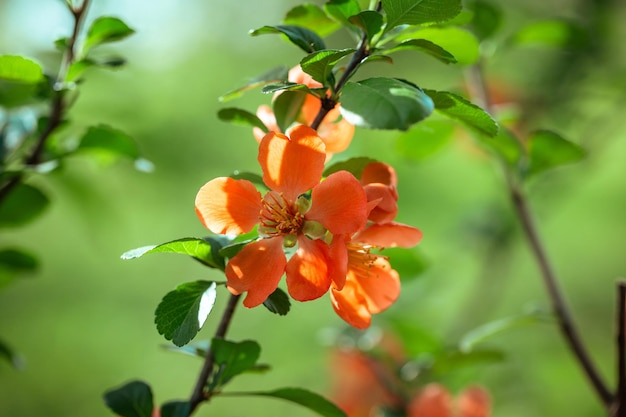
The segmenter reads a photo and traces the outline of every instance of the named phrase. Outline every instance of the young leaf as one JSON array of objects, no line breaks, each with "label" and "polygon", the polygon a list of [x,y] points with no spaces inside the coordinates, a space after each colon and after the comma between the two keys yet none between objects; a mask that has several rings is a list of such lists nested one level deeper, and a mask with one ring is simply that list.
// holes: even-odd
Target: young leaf
[{"label": "young leaf", "polygon": [[129,36],[134,33],[134,30],[127,26],[123,21],[118,18],[112,17],[105,16],[96,18],[88,30],[84,45],[84,49],[85,53],[94,47],[104,43],[119,41]]},{"label": "young leaf", "polygon": [[387,15],[387,25],[385,31],[388,31],[393,28],[402,24],[417,25],[437,23],[441,23],[454,18],[462,11],[462,5],[460,0],[382,0],[383,9]]},{"label": "young leaf", "polygon": [[17,275],[31,273],[35,272],[39,267],[39,261],[31,254],[21,250],[10,248],[6,248],[1,250],[0,251],[0,287],[14,279]]},{"label": "young leaf", "polygon": [[10,55],[0,55],[0,106],[7,107],[16,107],[28,104],[35,101],[38,97],[39,87],[45,80],[41,66],[35,62],[22,56]]},{"label": "young leaf", "polygon": [[482,135],[475,136],[478,142],[490,151],[494,153],[511,167],[517,167],[523,152],[522,146],[517,138],[508,129],[500,128],[498,135],[494,137]]},{"label": "young leaf", "polygon": [[282,82],[268,84],[262,88],[262,93],[266,94],[270,94],[281,91],[295,91],[308,92],[312,91],[304,84],[298,84],[293,82],[287,81],[280,81]]},{"label": "young leaf", "polygon": [[119,388],[107,391],[103,397],[106,405],[110,409],[117,415],[123,417],[151,417],[153,409],[153,395],[150,386],[141,381],[132,381]]},{"label": "young leaf", "polygon": [[409,50],[416,50],[431,56],[440,61],[446,64],[457,63],[457,59],[450,53],[441,47],[426,39],[410,39],[384,51],[387,54],[401,50],[411,49]]},{"label": "young leaf", "polygon": [[15,227],[24,225],[43,213],[50,203],[48,197],[36,187],[22,183],[15,187],[8,195],[0,205],[0,227]]},{"label": "young leaf", "polygon": [[454,125],[451,121],[427,119],[413,126],[406,132],[397,137],[396,148],[401,155],[410,159],[420,161],[429,157],[441,149],[451,140],[454,129]]},{"label": "young leaf", "polygon": [[79,145],[77,149],[78,152],[87,152],[103,158],[109,158],[126,157],[135,160],[139,158],[139,151],[136,143],[133,138],[121,131],[104,124],[96,126],[90,127],[82,137]]},{"label": "young leaf", "polygon": [[236,395],[252,395],[277,398],[298,404],[324,417],[347,417],[347,415],[338,407],[320,395],[304,389],[298,388],[282,388],[271,391],[249,392]]},{"label": "young leaf", "polygon": [[480,0],[475,0],[469,3],[469,8],[473,13],[472,19],[470,25],[475,34],[481,41],[492,37],[497,31],[501,25],[502,19],[502,10],[491,2]]},{"label": "young leaf", "polygon": [[301,108],[306,98],[306,93],[299,91],[285,91],[276,97],[272,104],[277,123],[282,132],[286,132],[290,125],[295,122],[301,110]]},{"label": "young leaf", "polygon": [[323,10],[318,5],[306,3],[293,8],[288,12],[282,23],[286,25],[290,25],[303,27],[313,31],[322,37],[326,37],[340,28],[340,25],[336,22],[327,17]]},{"label": "young leaf", "polygon": [[375,35],[379,33],[382,27],[383,23],[383,16],[379,13],[375,11],[371,10],[367,10],[361,12],[356,15],[350,17],[348,21],[354,25],[360,28],[367,37],[370,42]]},{"label": "young leaf", "polygon": [[211,281],[197,281],[179,285],[175,290],[167,293],[155,311],[155,321],[158,332],[177,346],[182,346],[188,343],[198,332],[202,327],[214,304],[216,297],[216,283]]},{"label": "young leaf", "polygon": [[450,92],[445,91],[423,90],[433,100],[436,110],[450,117],[460,121],[468,126],[481,133],[494,138],[498,133],[499,128],[496,122],[489,114],[479,107],[473,104],[464,98]]},{"label": "young leaf", "polygon": [[320,50],[326,49],[324,42],[316,33],[308,29],[299,26],[287,25],[279,25],[275,26],[265,26],[250,32],[251,37],[266,34],[283,34],[294,44],[306,52],[311,53]]},{"label": "young leaf", "polygon": [[580,146],[565,139],[556,133],[548,130],[539,130],[531,134],[528,140],[529,165],[527,174],[532,175],[562,165],[576,162],[582,159],[586,156],[586,151]]},{"label": "young leaf", "polygon": [[578,48],[587,44],[588,40],[588,35],[585,31],[579,24],[569,21],[561,19],[554,19],[550,20],[544,20],[531,23],[523,27],[511,37],[513,42],[519,44],[535,44],[547,46],[570,48]]},{"label": "young leaf", "polygon": [[371,78],[357,82],[348,82],[342,90],[341,103],[341,114],[352,124],[356,126],[374,129],[393,129],[406,130],[412,125],[428,117],[434,109],[433,101],[419,88],[407,82],[398,79],[382,78]]},{"label": "young leaf", "polygon": [[350,17],[358,14],[361,10],[360,6],[357,0],[330,0],[325,3],[324,9],[328,15],[339,22],[344,25],[348,25]]},{"label": "young leaf", "polygon": [[337,162],[331,165],[324,170],[323,176],[326,177],[336,172],[343,170],[347,171],[351,173],[358,179],[360,179],[363,171],[368,164],[373,162],[377,162],[377,160],[371,158],[365,157],[356,157],[343,161]]},{"label": "young leaf", "polygon": [[230,91],[219,97],[219,101],[226,101],[239,96],[248,90],[268,84],[287,80],[288,76],[288,68],[285,66],[279,66],[270,70],[251,80],[243,86]]},{"label": "young leaf", "polygon": [[286,315],[289,311],[291,306],[289,298],[285,292],[278,287],[262,304],[271,312],[275,314],[281,315]]},{"label": "young leaf", "polygon": [[[196,238],[181,238],[161,244],[145,246],[133,249],[126,252],[121,255],[121,259],[127,260],[137,258],[143,256],[144,254],[164,252],[167,253],[177,253],[190,256],[207,266],[221,269],[223,268],[215,258],[213,252],[213,243],[208,238],[204,239]],[[216,249],[220,250],[221,245]]]},{"label": "young leaf", "polygon": [[475,63],[478,59],[479,55],[479,43],[477,38],[470,32],[464,29],[452,26],[444,27],[431,27],[414,31],[403,32],[398,36],[397,41],[404,41],[412,39],[418,39],[427,40],[440,47],[452,55],[460,65],[467,65]]},{"label": "young leaf", "polygon": [[74,62],[70,65],[66,74],[65,81],[68,82],[74,82],[79,79],[82,75],[87,69],[97,65],[95,61],[85,58],[86,59],[79,60]]},{"label": "young leaf", "polygon": [[342,50],[325,50],[315,52],[306,56],[300,61],[300,65],[303,71],[312,76],[313,79],[325,85],[333,84],[331,77],[334,66],[344,57],[356,51],[353,49],[344,49]]},{"label": "young leaf", "polygon": [[254,341],[248,340],[240,342],[233,342],[218,338],[214,338],[211,342],[211,348],[218,371],[214,375],[214,380],[210,382],[210,387],[215,388],[221,386],[229,382],[235,376],[245,372],[254,368],[259,357],[261,350],[259,344]]},{"label": "young leaf", "polygon": [[187,401],[169,401],[171,402],[164,403],[161,407],[160,413],[160,417],[188,417],[190,409],[190,403]]},{"label": "young leaf", "polygon": [[264,123],[254,114],[245,110],[237,108],[226,108],[218,110],[218,118],[223,121],[235,123],[235,124],[246,125],[253,127],[257,127],[267,133],[268,130]]}]

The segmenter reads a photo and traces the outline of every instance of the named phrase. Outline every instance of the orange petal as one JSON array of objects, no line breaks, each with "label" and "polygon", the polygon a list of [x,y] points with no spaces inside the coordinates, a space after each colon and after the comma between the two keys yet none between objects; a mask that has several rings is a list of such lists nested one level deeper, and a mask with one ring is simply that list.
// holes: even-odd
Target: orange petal
[{"label": "orange petal", "polygon": [[310,88],[321,88],[323,85],[315,80],[307,73],[303,71],[300,65],[297,65],[289,70],[288,75],[288,81],[290,81],[299,84],[303,84]]},{"label": "orange petal", "polygon": [[320,240],[311,240],[304,236],[298,237],[298,248],[287,264],[286,269],[286,278],[288,290],[290,294],[295,300],[302,301],[309,301],[320,297],[328,291],[331,284],[327,263],[329,255],[328,245]]},{"label": "orange petal", "polygon": [[248,291],[247,295],[243,302],[244,306],[251,308],[263,303],[276,288],[285,270],[286,260],[283,250],[282,237],[264,239],[248,244],[234,257],[228,263],[225,270],[229,290],[236,295]]},{"label": "orange petal", "polygon": [[369,202],[379,201],[369,212],[368,219],[377,223],[384,223],[392,221],[398,213],[397,201],[397,196],[390,187],[380,183],[374,183],[363,186]]},{"label": "orange petal", "polygon": [[329,246],[329,273],[334,289],[341,290],[345,284],[348,265],[348,251],[346,245],[346,235],[334,235],[331,243]]},{"label": "orange petal", "polygon": [[346,171],[340,171],[332,174],[320,184],[313,188],[311,198],[311,209],[304,215],[308,219],[319,221],[333,234],[352,234],[365,227],[367,219],[367,199],[363,188],[353,175]]},{"label": "orange petal", "polygon": [[252,183],[246,180],[237,180],[227,177],[219,177],[208,182],[198,192],[195,201],[195,211],[202,222],[211,232],[222,234],[239,234],[249,232],[259,222],[259,214],[262,208],[261,195]]},{"label": "orange petal", "polygon": [[491,414],[491,401],[489,393],[484,388],[477,386],[473,386],[465,389],[458,398],[457,403],[460,417],[489,417]]},{"label": "orange petal", "polygon": [[[263,122],[269,131],[280,132],[280,128],[278,127],[276,119],[272,109],[267,105],[262,105],[258,107],[256,114],[259,119]],[[255,138],[259,143],[266,134],[262,129],[255,127],[253,129],[253,134]]]},{"label": "orange petal", "polygon": [[326,153],[336,153],[344,151],[349,147],[355,132],[355,127],[346,120],[342,119],[336,122],[323,122],[318,129],[318,133],[326,145]]},{"label": "orange petal", "polygon": [[[367,269],[367,271],[364,275],[361,268],[352,275],[360,287],[360,291],[367,302],[367,307],[370,313],[376,314],[390,307],[397,299],[400,293],[400,282],[398,273],[392,269],[388,261],[382,257],[377,257],[374,265]],[[349,265],[348,279],[350,280],[352,276]]]},{"label": "orange petal", "polygon": [[367,302],[363,296],[359,291],[358,285],[353,281],[347,281],[345,285],[341,291],[333,289],[331,292],[331,302],[336,313],[345,321],[352,326],[359,329],[365,329],[369,327],[371,323],[371,315],[367,307]]},{"label": "orange petal", "polygon": [[354,236],[353,240],[365,243],[382,248],[400,247],[409,248],[418,244],[422,238],[422,232],[418,229],[404,224],[393,222],[380,224],[372,224]]},{"label": "orange petal", "polygon": [[452,411],[451,396],[446,389],[446,388],[438,384],[433,383],[426,386],[419,394],[419,395],[410,402],[407,408],[407,417],[452,417]]},{"label": "orange petal", "polygon": [[324,167],[325,155],[324,144],[315,131],[307,126],[296,126],[290,133],[290,138],[280,133],[271,132],[264,136],[260,144],[258,159],[263,171],[263,179],[266,185],[272,190],[283,193],[288,200],[294,201],[298,195],[307,191],[320,182]]},{"label": "orange petal", "polygon": [[394,168],[387,164],[380,162],[372,162],[365,167],[361,175],[361,180],[362,184],[379,183],[396,188],[397,184],[397,176]]}]

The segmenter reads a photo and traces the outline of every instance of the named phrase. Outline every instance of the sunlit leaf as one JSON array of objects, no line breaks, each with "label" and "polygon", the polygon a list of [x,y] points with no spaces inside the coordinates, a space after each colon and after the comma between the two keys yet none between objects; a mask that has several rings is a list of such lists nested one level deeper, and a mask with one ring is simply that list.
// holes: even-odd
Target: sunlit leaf
[{"label": "sunlit leaf", "polygon": [[359,180],[365,167],[369,164],[373,162],[377,162],[377,160],[367,157],[355,157],[347,160],[334,163],[326,168],[323,173],[323,176],[326,177],[334,173],[342,170],[347,171],[351,173]]},{"label": "sunlit leaf", "polygon": [[493,137],[497,135],[499,130],[498,124],[495,121],[488,113],[478,106],[473,104],[464,98],[450,92],[445,91],[423,90],[433,100],[436,110],[445,115],[460,121],[469,127],[485,135]]},{"label": "sunlit leaf", "polygon": [[235,172],[229,176],[234,179],[243,179],[251,182],[256,185],[266,188],[268,188],[267,187],[263,181],[263,179],[261,175],[254,173],[237,171],[233,171]]},{"label": "sunlit leaf", "polygon": [[107,391],[103,396],[106,406],[117,415],[123,417],[151,417],[153,409],[153,395],[150,386],[141,381],[132,381],[119,388]]},{"label": "sunlit leaf", "polygon": [[121,258],[125,260],[137,258],[150,253],[176,253],[190,256],[210,267],[215,268],[220,268],[219,264],[214,258],[212,251],[212,246],[210,242],[205,239],[195,238],[183,238],[156,245],[144,246],[130,250],[121,255]]},{"label": "sunlit leaf", "polygon": [[238,108],[225,108],[218,111],[218,117],[220,120],[237,124],[250,126],[259,128],[265,132],[268,132],[268,130],[264,123],[254,114],[246,110]]},{"label": "sunlit leaf", "polygon": [[548,130],[540,130],[532,133],[527,142],[529,158],[529,165],[527,175],[533,175],[546,170],[562,165],[576,162],[582,159],[586,156],[586,151],[578,145],[565,139],[556,133]]},{"label": "sunlit leaf", "polygon": [[278,25],[276,26],[265,26],[250,32],[250,35],[255,36],[266,34],[283,34],[294,44],[306,52],[311,53],[320,50],[326,49],[324,42],[316,33],[308,29],[299,26],[289,25]]},{"label": "sunlit leaf", "polygon": [[349,22],[360,28],[370,41],[373,37],[379,33],[382,27],[383,23],[383,16],[379,13],[375,11],[371,10],[367,10],[361,12],[356,15],[349,17]]},{"label": "sunlit leaf", "polygon": [[453,18],[461,12],[462,8],[461,0],[382,0],[383,9],[387,15],[387,24],[386,31],[403,24],[414,25],[418,25],[444,22]]},{"label": "sunlit leaf", "polygon": [[9,107],[16,107],[28,104],[37,100],[41,88],[40,86],[45,83],[42,67],[34,61],[21,56],[13,55],[0,55],[0,106]]},{"label": "sunlit leaf", "polygon": [[329,16],[341,23],[345,25],[348,25],[350,17],[358,14],[361,10],[360,6],[357,0],[329,0],[324,5],[324,9]]},{"label": "sunlit leaf", "polygon": [[291,306],[290,301],[288,295],[284,291],[279,288],[277,288],[262,304],[271,312],[275,314],[281,315],[286,315],[289,311]]},{"label": "sunlit leaf", "polygon": [[262,92],[265,94],[272,94],[281,91],[296,91],[307,92],[312,91],[305,85],[292,82],[288,81],[280,81],[282,82],[272,83],[267,85],[263,87]]},{"label": "sunlit leaf", "polygon": [[311,75],[313,79],[325,85],[333,85],[333,78],[331,78],[333,68],[342,58],[354,52],[354,49],[344,49],[342,50],[326,50],[320,51],[307,55],[300,61],[300,65],[303,71]]},{"label": "sunlit leaf", "polygon": [[422,39],[410,39],[399,44],[389,49],[385,50],[386,54],[402,50],[416,50],[431,56],[442,62],[447,64],[452,63],[456,63],[457,61],[455,57],[447,51],[441,47],[428,40]]},{"label": "sunlit leaf", "polygon": [[340,28],[339,24],[328,17],[324,11],[318,6],[314,4],[307,3],[293,8],[288,12],[282,23],[286,25],[290,25],[303,27],[313,31],[322,37],[326,37]]},{"label": "sunlit leaf", "polygon": [[342,90],[341,103],[341,113],[346,120],[356,126],[374,129],[391,129],[406,130],[412,125],[428,117],[434,109],[433,101],[419,88],[407,82],[398,79],[384,78],[371,78],[357,82],[348,82]]},{"label": "sunlit leaf", "polygon": [[285,91],[276,97],[272,104],[277,124],[282,132],[286,132],[290,125],[296,121],[306,97],[306,93],[298,91]]},{"label": "sunlit leaf", "polygon": [[87,34],[84,45],[84,51],[86,52],[98,45],[105,43],[113,42],[121,40],[133,34],[134,30],[129,27],[121,20],[115,17],[103,16],[94,20],[87,32]]},{"label": "sunlit leaf", "polygon": [[432,27],[411,31],[404,32],[398,36],[397,41],[404,41],[412,39],[418,39],[427,40],[437,45],[452,55],[456,59],[458,64],[465,65],[473,64],[478,60],[479,54],[479,42],[475,35],[464,29],[452,26],[444,27]]},{"label": "sunlit leaf", "polygon": [[171,402],[164,403],[161,407],[160,413],[160,417],[188,417],[190,409],[190,403],[187,401],[169,401]]},{"label": "sunlit leaf", "polygon": [[196,281],[179,285],[175,290],[168,293],[159,304],[155,312],[155,321],[158,332],[177,346],[182,346],[188,343],[200,330],[213,307],[216,297],[216,283],[211,281]]},{"label": "sunlit leaf", "polygon": [[133,138],[125,133],[108,125],[100,124],[101,125],[90,127],[82,137],[76,151],[94,156],[105,162],[123,157],[136,161],[139,157],[139,152],[137,144]]},{"label": "sunlit leaf", "polygon": [[18,276],[24,274],[30,274],[35,272],[39,267],[39,262],[36,257],[29,253],[22,250],[11,248],[0,249],[0,287],[7,284]]},{"label": "sunlit leaf", "polygon": [[274,83],[287,80],[288,76],[288,68],[285,66],[279,66],[272,69],[251,80],[243,86],[233,90],[219,97],[219,101],[226,101],[239,96],[245,92],[251,89],[272,83]]},{"label": "sunlit leaf", "polygon": [[271,391],[264,391],[249,392],[237,394],[226,394],[229,395],[251,395],[277,398],[298,404],[324,417],[347,417],[347,415],[338,407],[320,395],[310,391],[300,388],[284,388]]},{"label": "sunlit leaf", "polygon": [[261,349],[258,343],[254,341],[248,340],[237,342],[228,341],[220,338],[214,338],[211,342],[211,348],[218,371],[214,373],[214,379],[208,383],[213,388],[218,387],[227,383],[235,376],[254,368],[259,357]]},{"label": "sunlit leaf", "polygon": [[413,126],[407,131],[402,133],[397,137],[396,148],[403,157],[419,161],[427,158],[434,154],[445,146],[451,140],[454,129],[454,124],[450,121],[433,119],[429,118]]},{"label": "sunlit leaf", "polygon": [[473,13],[472,19],[470,23],[472,29],[475,34],[481,41],[492,37],[500,27],[502,22],[502,10],[491,1],[478,0],[474,0],[469,3],[468,7]]},{"label": "sunlit leaf", "polygon": [[90,68],[96,65],[95,61],[86,58],[86,59],[79,60],[74,62],[69,66],[65,79],[68,82],[72,82],[78,80],[85,71]]},{"label": "sunlit leaf", "polygon": [[0,203],[0,227],[16,227],[21,226],[31,221],[43,213],[50,203],[50,201],[46,195],[36,187],[22,183],[16,186]]},{"label": "sunlit leaf", "polygon": [[555,47],[576,48],[586,45],[588,41],[588,35],[580,24],[562,19],[552,19],[534,22],[527,25],[518,30],[511,38],[514,43],[527,45],[528,44],[542,45]]}]

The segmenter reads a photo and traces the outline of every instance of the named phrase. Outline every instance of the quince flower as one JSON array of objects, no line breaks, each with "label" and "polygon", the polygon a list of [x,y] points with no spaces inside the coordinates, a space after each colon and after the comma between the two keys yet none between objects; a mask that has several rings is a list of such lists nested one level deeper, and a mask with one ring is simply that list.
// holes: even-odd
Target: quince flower
[{"label": "quince flower", "polygon": [[[263,172],[263,181],[270,190],[263,197],[251,182],[224,177],[211,180],[198,191],[195,204],[197,214],[204,225],[215,234],[240,234],[250,232],[256,225],[261,239],[247,245],[228,262],[225,271],[228,289],[235,294],[248,293],[243,303],[247,308],[262,304],[277,287],[284,272],[288,291],[295,300],[304,301],[315,299],[326,293],[331,285],[335,270],[345,268],[338,264],[341,260],[330,256],[330,247],[323,239],[327,232],[340,235],[352,235],[365,226],[367,219],[367,198],[361,185],[350,173],[343,171],[336,172],[321,182],[325,158],[325,145],[314,130],[306,126],[296,126],[288,136],[270,131],[260,142],[258,159]],[[296,246],[297,250],[288,261],[283,249]],[[310,192],[310,198],[304,194]]]},{"label": "quince flower", "polygon": [[468,387],[459,394],[454,401],[453,397],[444,386],[435,383],[431,383],[421,390],[419,394],[407,405],[407,417],[489,417],[491,414],[491,402],[489,394],[484,388],[477,386],[472,386]]}]

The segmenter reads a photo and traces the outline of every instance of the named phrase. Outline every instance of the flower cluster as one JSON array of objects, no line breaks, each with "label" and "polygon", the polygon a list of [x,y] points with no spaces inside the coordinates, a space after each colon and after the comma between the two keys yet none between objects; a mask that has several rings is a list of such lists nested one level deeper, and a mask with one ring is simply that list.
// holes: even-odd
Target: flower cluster
[{"label": "flower cluster", "polygon": [[396,175],[392,168],[385,164],[375,163],[366,166],[359,179],[348,171],[338,171],[323,178],[324,164],[327,158],[327,145],[316,131],[304,125],[297,125],[287,134],[272,131],[260,138],[258,160],[263,173],[263,181],[269,190],[262,195],[251,181],[222,177],[211,180],[199,190],[195,203],[196,211],[203,224],[214,233],[236,235],[251,232],[255,227],[260,238],[248,244],[227,263],[225,271],[228,289],[235,294],[247,293],[243,303],[247,307],[260,306],[276,289],[284,273],[288,291],[292,298],[301,302],[316,299],[331,291],[332,305],[339,316],[354,327],[367,328],[373,315],[389,307],[399,297],[400,279],[385,257],[375,251],[380,248],[414,246],[421,238],[421,232],[413,227],[393,222],[397,211]]}]

